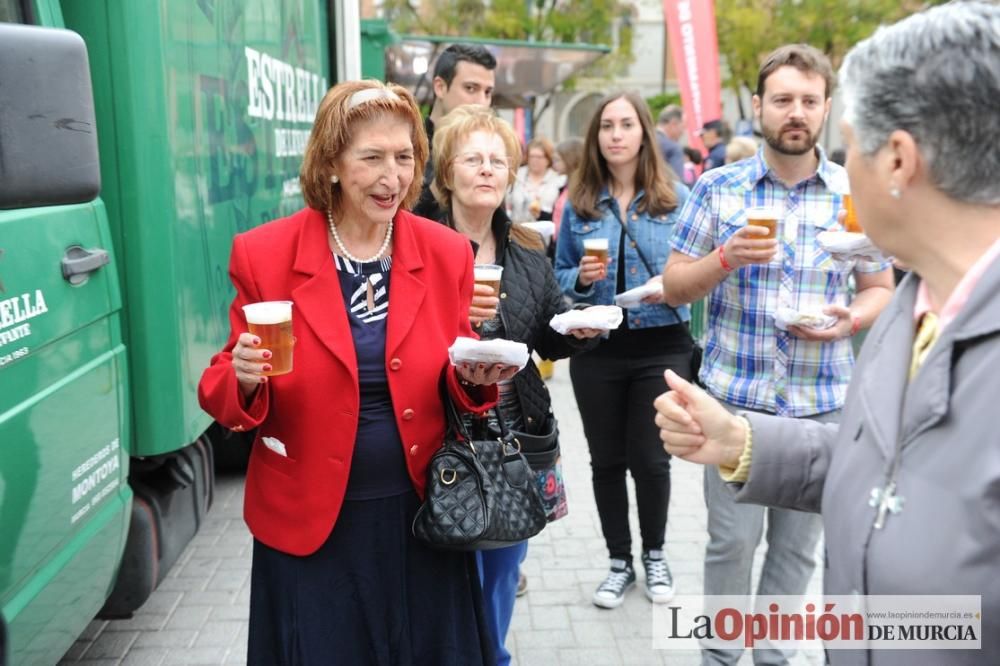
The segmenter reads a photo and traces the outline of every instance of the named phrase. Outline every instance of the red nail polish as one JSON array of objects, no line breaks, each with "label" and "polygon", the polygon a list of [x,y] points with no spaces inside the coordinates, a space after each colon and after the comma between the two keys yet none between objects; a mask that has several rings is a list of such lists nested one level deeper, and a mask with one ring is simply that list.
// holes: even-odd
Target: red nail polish
[{"label": "red nail polish", "polygon": [[255,346],[260,344],[261,342],[260,338],[256,337],[254,337],[252,341],[252,342]]},{"label": "red nail polish", "polygon": [[268,381],[268,377],[266,376],[261,376],[260,379],[260,383],[265,383]]},{"label": "red nail polish", "polygon": [[263,372],[269,372],[272,370],[272,366],[269,364],[264,364],[263,368]]},{"label": "red nail polish", "polygon": [[262,357],[265,359],[270,359],[272,355],[270,351],[266,350],[262,352]]}]

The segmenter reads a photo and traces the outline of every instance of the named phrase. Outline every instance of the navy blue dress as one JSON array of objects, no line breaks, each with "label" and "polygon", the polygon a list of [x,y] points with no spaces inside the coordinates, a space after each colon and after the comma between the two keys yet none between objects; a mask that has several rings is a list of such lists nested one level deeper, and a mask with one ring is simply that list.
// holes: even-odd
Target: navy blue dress
[{"label": "navy blue dress", "polygon": [[281,665],[421,666],[495,664],[483,616],[482,601],[475,561],[472,554],[432,550],[413,539],[410,526],[420,503],[408,476],[386,376],[384,355],[391,259],[357,265],[335,256],[358,361],[361,406],[358,431],[345,502],[329,538],[316,553],[303,557],[285,554],[255,540],[252,566],[248,664]]}]

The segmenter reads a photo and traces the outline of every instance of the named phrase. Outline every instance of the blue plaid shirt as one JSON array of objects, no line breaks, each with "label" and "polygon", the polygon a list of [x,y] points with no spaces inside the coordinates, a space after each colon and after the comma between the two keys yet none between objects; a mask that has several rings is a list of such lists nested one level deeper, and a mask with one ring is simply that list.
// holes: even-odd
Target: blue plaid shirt
[{"label": "blue plaid shirt", "polygon": [[695,257],[706,256],[746,224],[745,208],[756,206],[775,206],[785,211],[778,224],[779,256],[769,264],[752,264],[734,271],[710,292],[704,357],[700,378],[714,396],[740,407],[797,417],[825,413],[842,408],[854,361],[851,339],[823,342],[802,340],[776,328],[774,314],[779,305],[800,310],[815,310],[827,304],[848,305],[851,272],[878,272],[888,268],[888,263],[837,261],[817,244],[817,233],[828,230],[843,231],[837,220],[843,193],[849,191],[845,169],[829,161],[818,147],[820,162],[816,174],[789,188],[771,173],[761,150],[753,157],[707,172],[699,179],[679,216],[679,222],[671,244],[674,251]]}]

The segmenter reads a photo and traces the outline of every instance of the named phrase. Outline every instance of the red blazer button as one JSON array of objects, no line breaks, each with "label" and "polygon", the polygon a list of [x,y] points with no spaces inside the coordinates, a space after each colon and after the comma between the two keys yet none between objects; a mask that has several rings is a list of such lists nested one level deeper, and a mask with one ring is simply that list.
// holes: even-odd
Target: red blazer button
[{"label": "red blazer button", "polygon": [[403,410],[402,414],[402,418],[407,421],[412,420],[414,414],[414,410],[408,408]]},{"label": "red blazer button", "polygon": [[402,363],[401,359],[397,358],[393,358],[390,362],[389,366],[393,371],[398,370],[402,367]]}]

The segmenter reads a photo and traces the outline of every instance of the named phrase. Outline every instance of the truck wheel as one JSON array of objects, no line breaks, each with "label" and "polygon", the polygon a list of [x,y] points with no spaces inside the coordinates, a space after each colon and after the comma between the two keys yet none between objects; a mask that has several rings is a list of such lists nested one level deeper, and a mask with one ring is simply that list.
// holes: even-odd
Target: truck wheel
[{"label": "truck wheel", "polygon": [[173,453],[152,458],[132,459],[128,481],[134,494],[129,531],[121,566],[112,592],[98,616],[105,619],[130,617],[145,601],[169,571],[199,528],[214,498],[214,468],[211,443],[204,436],[197,441]]}]

